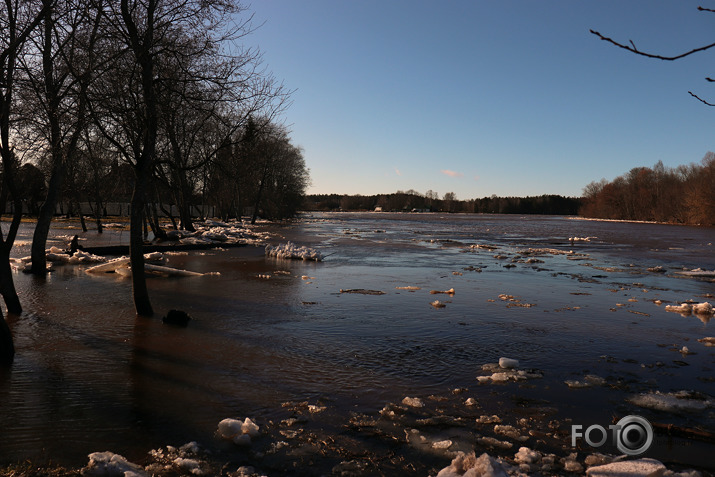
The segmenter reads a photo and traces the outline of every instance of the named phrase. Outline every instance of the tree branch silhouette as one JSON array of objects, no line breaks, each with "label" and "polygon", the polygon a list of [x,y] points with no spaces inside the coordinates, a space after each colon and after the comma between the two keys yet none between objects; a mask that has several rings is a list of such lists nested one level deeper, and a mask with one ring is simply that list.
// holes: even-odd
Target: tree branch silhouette
[{"label": "tree branch silhouette", "polygon": [[[650,53],[639,50],[633,41],[629,40],[629,45],[616,41],[609,37],[607,37],[592,29],[590,29],[590,33],[594,34],[602,40],[633,53],[642,56],[649,58],[658,59],[666,61],[674,61],[691,55],[697,53],[708,50],[715,47],[715,43],[692,49],[677,55],[672,56],[668,56]],[[689,94],[699,101],[708,106],[715,106],[715,104],[709,102],[703,99],[689,90]],[[715,13],[715,9],[706,8],[698,5],[698,10],[711,13]],[[715,82],[715,78],[707,77],[704,79],[708,82]]]},{"label": "tree branch silhouette", "polygon": [[704,100],[692,92],[690,90],[689,93],[692,96],[696,99],[708,106],[715,107],[715,104],[709,102],[705,100]]},{"label": "tree branch silhouette", "polygon": [[658,59],[668,61],[674,61],[688,56],[692,54],[707,50],[715,47],[715,43],[710,44],[702,47],[696,48],[674,56],[666,56],[644,52],[638,49],[633,42],[629,40],[630,46],[617,42],[611,38],[607,37],[596,31],[590,30],[591,33],[597,36],[602,40],[610,43],[616,46],[627,50],[636,54],[650,58]]}]

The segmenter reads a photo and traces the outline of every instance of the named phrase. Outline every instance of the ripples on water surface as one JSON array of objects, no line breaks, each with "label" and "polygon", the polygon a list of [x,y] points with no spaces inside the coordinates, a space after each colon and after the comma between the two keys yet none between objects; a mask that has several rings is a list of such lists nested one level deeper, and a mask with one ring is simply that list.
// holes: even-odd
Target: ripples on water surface
[{"label": "ripples on water surface", "polygon": [[[171,256],[168,265],[198,271],[221,271],[221,276],[148,280],[157,318],[137,319],[132,311],[130,281],[86,275],[81,266],[60,266],[44,281],[20,273],[14,276],[26,313],[9,319],[18,353],[11,370],[0,370],[0,461],[9,462],[29,457],[82,465],[90,451],[112,450],[138,460],[149,448],[197,440],[208,447],[216,445],[213,433],[221,418],[250,416],[265,426],[286,417],[282,403],[306,401],[327,406],[324,418],[315,417],[315,427],[338,432],[355,413],[373,416],[388,402],[400,402],[404,396],[451,396],[451,389],[464,388],[482,403],[484,412],[509,413],[520,401],[557,409],[555,417],[608,425],[612,416],[639,413],[657,421],[713,428],[713,408],[697,414],[665,414],[628,405],[626,397],[639,392],[693,389],[713,395],[714,352],[695,340],[715,334],[708,320],[666,312],[652,302],[713,301],[714,282],[675,275],[682,268],[715,270],[714,229],[642,224],[583,221],[564,218],[420,214],[314,214],[290,226],[264,226],[280,235],[275,241],[293,240],[319,249],[327,258],[320,263],[265,259],[261,249],[245,248]],[[519,359],[523,366],[542,370],[545,378],[525,385],[478,385],[475,379],[484,363],[496,362],[503,355]],[[159,318],[170,308],[186,309],[194,318],[186,330],[162,325]],[[704,467],[696,444],[665,451],[671,460]],[[563,381],[582,378],[587,373],[605,377],[610,386],[585,390],[569,389]],[[527,248],[556,249],[574,254],[522,255]],[[111,230],[100,240],[109,245],[129,238]],[[385,295],[345,294],[340,289],[377,289]],[[674,350],[685,346],[698,353],[684,356]],[[448,305],[440,310],[429,305],[436,298]],[[16,257],[30,254],[26,245],[15,250]],[[453,297],[428,291],[455,289]],[[647,268],[661,265],[667,273],[648,272]],[[591,237],[590,241],[568,241],[572,237]],[[414,291],[396,289],[405,286],[422,287]],[[503,300],[498,295],[513,295],[513,301]],[[97,241],[93,231],[85,238]]]}]

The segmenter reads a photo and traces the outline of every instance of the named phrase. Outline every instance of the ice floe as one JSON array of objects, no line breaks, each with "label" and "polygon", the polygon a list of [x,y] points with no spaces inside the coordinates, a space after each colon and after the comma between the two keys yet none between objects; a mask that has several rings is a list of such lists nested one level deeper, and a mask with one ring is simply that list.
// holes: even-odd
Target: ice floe
[{"label": "ice floe", "polygon": [[710,408],[715,407],[715,399],[705,394],[691,391],[681,391],[669,393],[661,393],[659,390],[651,393],[643,393],[630,397],[628,401],[638,406],[668,412],[693,411],[701,411]]},{"label": "ice floe", "polygon": [[[482,372],[486,373],[477,377],[478,382],[484,384],[494,382],[523,381],[529,379],[542,378],[543,374],[541,371],[533,369],[528,370],[513,368],[504,368],[498,363],[490,363],[482,365]],[[503,362],[506,364],[513,364],[513,360]]]},{"label": "ice floe", "polygon": [[251,437],[256,437],[259,433],[260,428],[249,417],[244,420],[226,418],[219,422],[217,431],[218,435],[224,439],[233,441],[237,445],[251,445]]},{"label": "ice floe", "polygon": [[451,289],[443,291],[436,290],[432,290],[431,289],[430,294],[446,294],[451,296],[455,294],[455,292],[454,288],[451,288]]},{"label": "ice floe", "polygon": [[[131,268],[130,259],[126,257],[122,257],[86,269],[85,272],[89,274],[95,274],[114,273],[123,277],[127,277],[131,276]],[[191,277],[211,275],[216,275],[216,272],[202,273],[147,263],[144,264],[145,273],[157,276],[166,277]]]},{"label": "ice floe", "polygon": [[575,237],[569,237],[569,241],[572,242],[589,242],[593,239],[597,239],[597,237],[577,237],[573,236]]},{"label": "ice floe", "polygon": [[674,272],[680,275],[688,276],[693,277],[715,277],[715,270],[707,270],[699,268],[687,271],[682,271]]},{"label": "ice floe", "polygon": [[500,357],[498,363],[501,368],[506,369],[511,369],[518,368],[519,364],[519,361],[515,359],[504,357]]},{"label": "ice floe", "polygon": [[705,337],[697,340],[702,343],[706,346],[710,347],[714,347],[715,345],[715,337]]},{"label": "ice floe", "polygon": [[424,407],[424,403],[421,398],[415,397],[405,397],[402,401],[402,403],[408,406],[414,407],[416,408],[420,408]]},{"label": "ice floe", "polygon": [[655,477],[663,475],[667,468],[660,462],[654,459],[648,458],[642,458],[635,460],[623,460],[602,465],[591,467],[585,472],[588,477],[609,477],[632,476]]},{"label": "ice floe", "polygon": [[299,259],[309,261],[322,261],[323,255],[315,249],[309,247],[296,245],[289,241],[286,243],[273,246],[268,244],[265,249],[266,256],[281,259]]},{"label": "ice floe", "polygon": [[712,305],[708,302],[698,303],[692,303],[686,302],[679,305],[666,305],[665,309],[666,311],[679,313],[685,315],[693,314],[698,315],[709,316],[714,314],[715,312]]},{"label": "ice floe", "polygon": [[585,388],[595,386],[601,386],[605,384],[606,380],[600,376],[587,374],[582,381],[576,380],[566,380],[565,383],[569,388]]}]

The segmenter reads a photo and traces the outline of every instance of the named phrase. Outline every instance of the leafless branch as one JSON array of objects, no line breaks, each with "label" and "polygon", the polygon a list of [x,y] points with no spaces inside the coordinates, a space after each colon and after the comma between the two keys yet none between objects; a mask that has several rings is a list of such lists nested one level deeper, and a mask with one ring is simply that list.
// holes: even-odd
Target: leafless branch
[{"label": "leafless branch", "polygon": [[708,12],[715,13],[715,9],[706,8],[701,6],[699,6],[698,9],[699,11],[703,11]]},{"label": "leafless branch", "polygon": [[590,30],[591,33],[599,37],[601,40],[606,41],[620,48],[626,49],[631,52],[645,57],[669,61],[677,60],[699,52],[707,50],[715,47],[715,43],[714,43],[690,50],[674,56],[665,56],[644,52],[637,49],[632,41],[630,41],[631,46],[620,43],[593,30]]},{"label": "leafless branch", "polygon": [[710,106],[715,107],[715,104],[708,102],[704,100],[692,92],[690,91],[688,93],[696,99],[708,106]]}]

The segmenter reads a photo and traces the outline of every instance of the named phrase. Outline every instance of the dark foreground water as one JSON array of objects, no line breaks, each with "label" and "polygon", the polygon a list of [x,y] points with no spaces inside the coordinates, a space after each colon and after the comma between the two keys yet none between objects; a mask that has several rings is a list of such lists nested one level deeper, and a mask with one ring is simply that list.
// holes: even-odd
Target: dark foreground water
[{"label": "dark foreground water", "polygon": [[[150,449],[196,441],[218,462],[252,466],[269,475],[318,475],[344,471],[359,475],[435,475],[459,449],[512,458],[521,445],[562,457],[576,451],[578,460],[595,451],[618,453],[612,445],[596,450],[580,442],[571,448],[571,424],[607,426],[627,414],[642,415],[655,424],[715,433],[715,348],[697,340],[715,335],[710,316],[670,313],[664,307],[688,301],[715,303],[713,274],[685,275],[678,273],[695,269],[715,270],[715,229],[647,224],[600,222],[551,217],[371,213],[367,214],[313,214],[292,225],[260,227],[275,234],[273,243],[292,241],[319,249],[326,257],[321,263],[265,258],[262,248],[246,247],[170,256],[167,265],[202,272],[221,272],[218,276],[148,279],[156,318],[137,319],[132,306],[130,281],[112,276],[89,276],[81,265],[60,265],[44,280],[20,273],[14,275],[25,313],[8,317],[18,354],[10,369],[0,369],[0,464],[29,458],[81,467],[90,452],[110,450],[140,463]],[[715,470],[711,456],[714,443],[694,437],[657,434],[647,454],[675,468],[686,467]],[[250,447],[237,447],[214,436],[218,422],[227,417],[255,420],[262,432]],[[476,378],[493,374],[481,366],[509,356],[538,378],[506,383]],[[184,309],[194,318],[186,329],[162,325],[160,317],[172,308]],[[94,231],[81,235],[85,242],[126,243],[127,232],[110,231],[98,240]],[[510,437],[477,419],[495,415],[524,439]],[[679,406],[641,405],[657,392]],[[402,405],[404,397],[420,398],[424,407]],[[21,242],[14,256],[29,255],[29,247]],[[52,232],[63,237],[76,232],[59,228]],[[676,399],[671,394],[688,390],[688,399]],[[453,288],[454,294],[430,294]],[[64,245],[66,236],[51,244]]]}]

